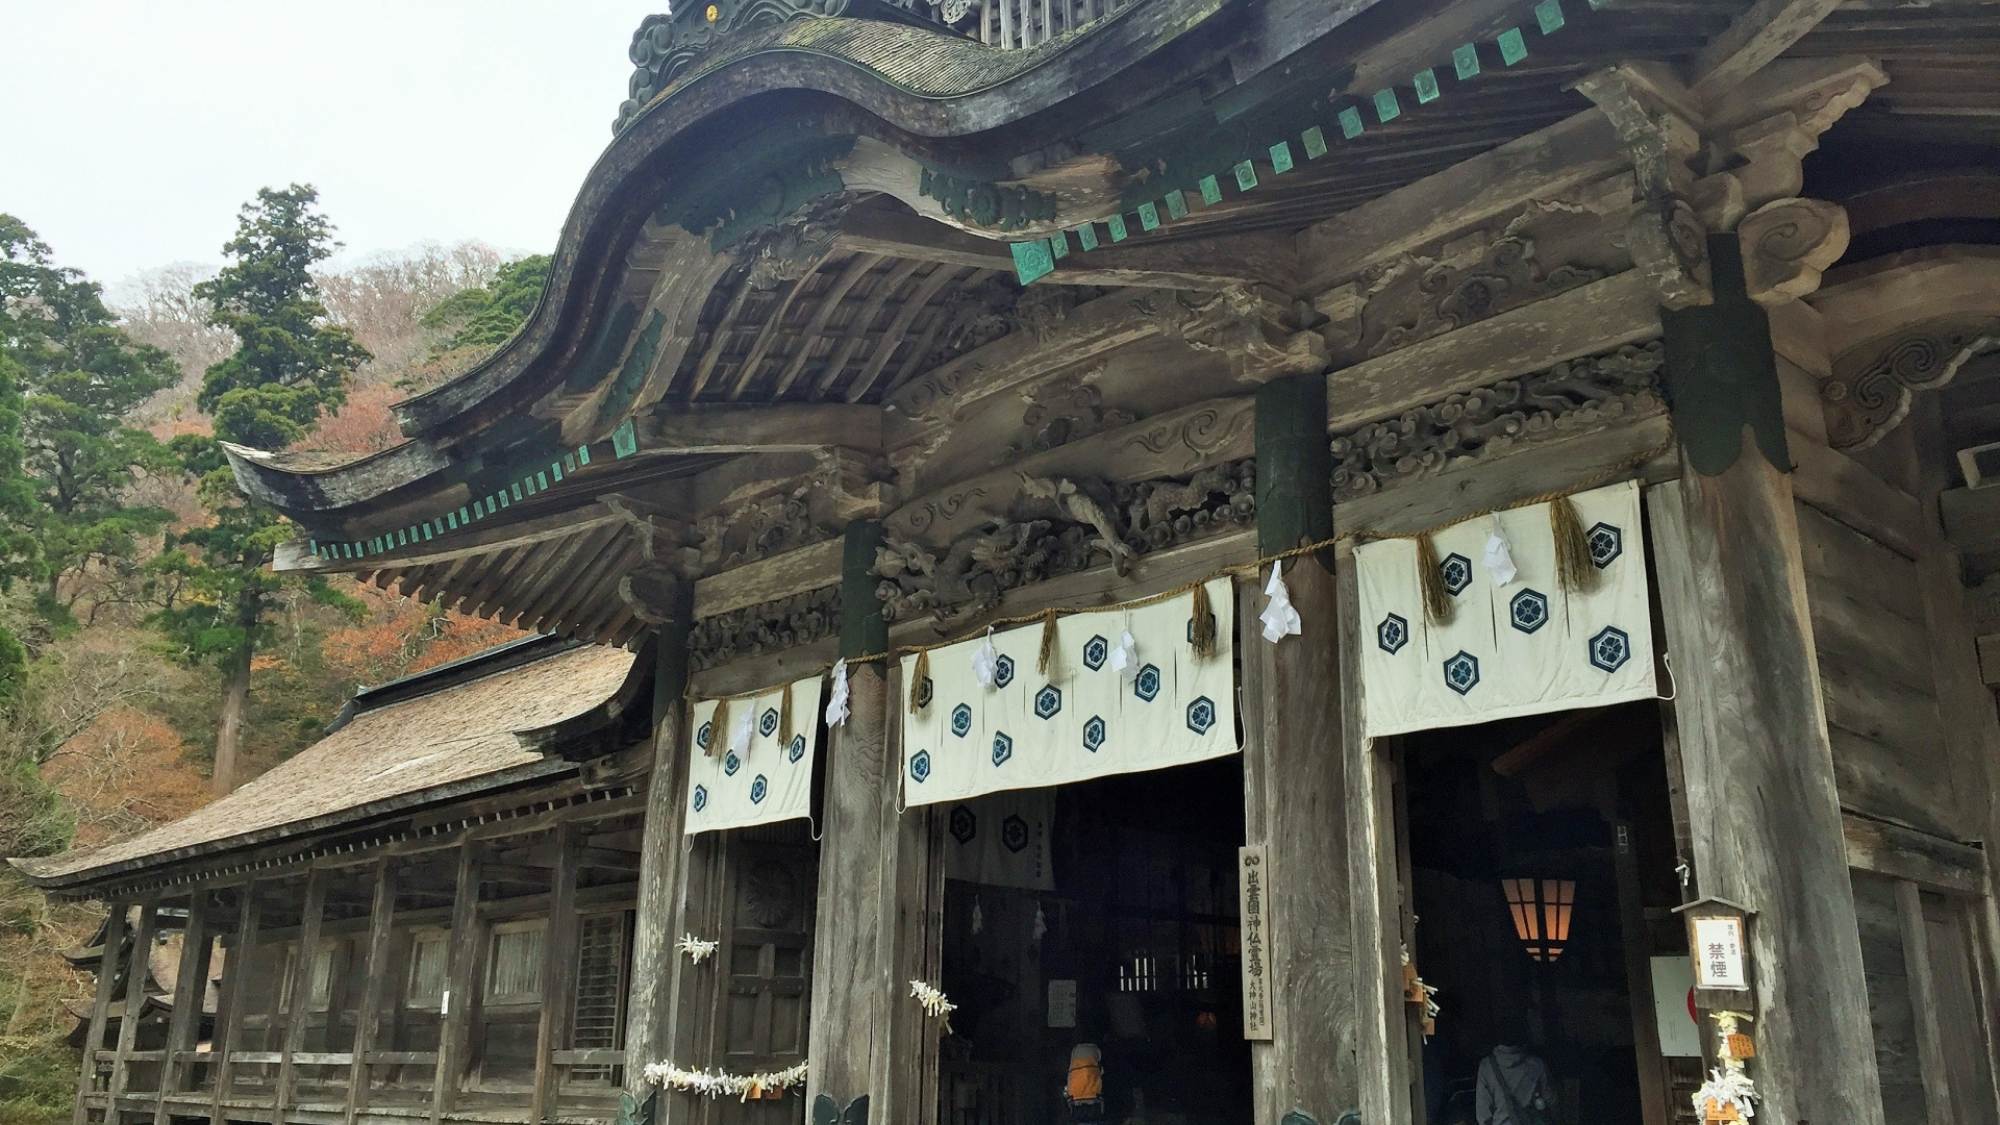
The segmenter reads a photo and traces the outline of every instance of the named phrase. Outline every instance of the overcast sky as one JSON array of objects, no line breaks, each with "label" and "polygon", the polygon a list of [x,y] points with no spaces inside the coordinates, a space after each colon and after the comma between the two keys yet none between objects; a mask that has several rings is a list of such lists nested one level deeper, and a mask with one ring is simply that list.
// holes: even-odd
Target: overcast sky
[{"label": "overcast sky", "polygon": [[140,270],[182,261],[219,263],[239,206],[261,186],[312,182],[351,260],[428,241],[482,240],[508,251],[549,251],[588,168],[607,143],[629,72],[626,44],[645,13],[667,10],[661,0],[0,0],[0,211],[18,215],[51,245],[60,264],[78,267],[113,288]]}]

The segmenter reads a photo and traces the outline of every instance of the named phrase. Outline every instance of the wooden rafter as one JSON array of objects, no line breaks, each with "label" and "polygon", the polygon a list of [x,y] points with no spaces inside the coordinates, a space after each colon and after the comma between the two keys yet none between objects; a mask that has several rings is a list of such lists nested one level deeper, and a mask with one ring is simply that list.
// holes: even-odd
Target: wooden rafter
[{"label": "wooden rafter", "polygon": [[[860,312],[850,321],[842,341],[830,357],[815,383],[812,396],[819,399],[830,392],[854,355],[869,338],[869,330],[887,304],[915,272],[926,263],[912,259],[899,260],[874,286]],[[885,337],[882,346],[893,347],[893,341]]]},{"label": "wooden rafter", "polygon": [[814,343],[821,337],[834,313],[841,305],[849,291],[881,260],[879,256],[864,252],[854,254],[846,266],[817,298],[818,307],[805,330],[796,334],[797,347],[778,379],[774,388],[767,397],[773,401],[781,399],[802,372],[810,356]]},{"label": "wooden rafter", "polygon": [[610,536],[618,533],[615,529],[596,528],[569,539],[551,553],[534,559],[531,564],[531,573],[522,575],[522,581],[514,592],[515,602],[510,606],[496,606],[498,620],[515,625],[571,574],[571,562],[586,550],[600,549]]},{"label": "wooden rafter", "polygon": [[737,320],[754,289],[746,271],[724,312],[711,332],[709,345],[696,367],[684,396],[689,401],[698,398],[706,387],[727,350]]},{"label": "wooden rafter", "polygon": [[1692,90],[1699,98],[1710,102],[1743,82],[1803,38],[1844,0],[1757,0],[1720,34],[1711,38],[1696,57],[1690,69],[1693,79]]},{"label": "wooden rafter", "polygon": [[515,574],[533,556],[539,553],[535,546],[523,546],[509,549],[506,553],[495,556],[487,566],[485,574],[460,602],[459,611],[483,618],[488,616],[494,599],[505,588]]},{"label": "wooden rafter", "polygon": [[535,621],[535,631],[558,630],[567,625],[574,624],[577,616],[589,602],[608,574],[616,574],[633,545],[621,529],[599,546],[594,556],[588,560]]},{"label": "wooden rafter", "polygon": [[806,293],[818,271],[826,262],[829,255],[822,255],[813,261],[797,279],[789,284],[783,295],[765,317],[752,347],[739,367],[734,381],[726,397],[732,401],[740,399],[753,382],[769,351],[779,338],[796,334],[787,330],[786,321],[793,303]]},{"label": "wooden rafter", "polygon": [[859,402],[871,391],[917,316],[940,290],[970,272],[972,276],[978,276],[977,271],[969,271],[959,266],[939,264],[917,287],[908,300],[902,303],[890,325],[884,333],[867,365],[849,388],[846,396],[850,402]]}]

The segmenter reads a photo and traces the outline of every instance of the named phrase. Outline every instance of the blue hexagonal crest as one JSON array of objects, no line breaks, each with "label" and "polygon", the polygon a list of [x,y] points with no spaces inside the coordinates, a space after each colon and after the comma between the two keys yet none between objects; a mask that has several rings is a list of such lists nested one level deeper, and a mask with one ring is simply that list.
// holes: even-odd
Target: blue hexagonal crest
[{"label": "blue hexagonal crest", "polygon": [[1590,638],[1588,653],[1590,663],[1604,672],[1614,672],[1623,666],[1631,657],[1631,648],[1628,635],[1621,629],[1614,626],[1606,626]]},{"label": "blue hexagonal crest", "polygon": [[1189,729],[1198,735],[1205,735],[1215,723],[1217,717],[1214,703],[1209,697],[1201,696],[1189,703],[1186,713],[1186,722]]},{"label": "blue hexagonal crest", "polygon": [[1037,717],[1047,721],[1060,711],[1062,704],[1062,694],[1060,689],[1052,685],[1046,685],[1036,693],[1034,701],[1034,710]]},{"label": "blue hexagonal crest", "polygon": [[1030,834],[1027,822],[1018,815],[1010,815],[1003,821],[1001,839],[1003,844],[1010,852],[1019,853],[1028,846]]},{"label": "blue hexagonal crest", "polygon": [[1599,569],[1605,568],[1622,554],[1622,530],[1616,526],[1600,522],[1593,525],[1586,533],[1586,540],[1592,562]]},{"label": "blue hexagonal crest", "polygon": [[692,807],[695,812],[700,813],[705,809],[708,799],[708,794],[705,786],[697,785],[694,789],[692,799]]},{"label": "blue hexagonal crest", "polygon": [[966,804],[955,805],[949,816],[949,829],[953,837],[961,844],[968,844],[977,834],[977,816]]},{"label": "blue hexagonal crest", "polygon": [[802,760],[806,749],[806,740],[804,734],[794,734],[788,748],[787,756],[790,762],[796,763]]},{"label": "blue hexagonal crest", "polygon": [[992,745],[991,757],[993,765],[997,767],[1002,765],[1011,758],[1013,750],[1013,739],[1003,732],[996,732]]},{"label": "blue hexagonal crest", "polygon": [[1096,753],[1101,749],[1107,739],[1107,725],[1101,717],[1091,716],[1084,725],[1082,734],[1083,746],[1088,752]]},{"label": "blue hexagonal crest", "polygon": [[737,772],[741,765],[741,759],[735,752],[731,751],[725,756],[723,764],[725,775],[732,776]]},{"label": "blue hexagonal crest", "polygon": [[910,775],[915,782],[922,783],[927,779],[931,772],[931,756],[927,750],[920,750],[911,759],[909,766]]},{"label": "blue hexagonal crest", "polygon": [[953,708],[950,718],[950,729],[954,735],[963,738],[968,734],[972,726],[972,712],[968,704],[962,703]]},{"label": "blue hexagonal crest", "polygon": [[762,713],[759,719],[759,732],[764,737],[769,737],[775,733],[779,725],[780,719],[778,711],[773,708],[767,708]]},{"label": "blue hexagonal crest", "polygon": [[1009,685],[1015,676],[1015,666],[1011,656],[1001,655],[996,661],[994,671],[994,686],[1003,688]]},{"label": "blue hexagonal crest", "polygon": [[1464,556],[1454,552],[1439,563],[1440,576],[1445,589],[1453,596],[1460,594],[1471,585],[1473,574],[1471,562]]},{"label": "blue hexagonal crest", "polygon": [[704,721],[697,730],[695,740],[697,747],[705,751],[710,747],[713,731],[713,723]]},{"label": "blue hexagonal crest", "polygon": [[753,779],[750,789],[750,798],[753,804],[760,804],[768,792],[768,782],[766,777],[760,774]]},{"label": "blue hexagonal crest", "polygon": [[1545,595],[1532,589],[1524,588],[1513,596],[1509,604],[1510,622],[1515,630],[1531,634],[1536,632],[1548,622],[1550,615],[1548,601]]},{"label": "blue hexagonal crest", "polygon": [[919,709],[927,708],[932,701],[934,690],[934,685],[931,677],[925,677],[918,685],[915,695],[915,702]]},{"label": "blue hexagonal crest", "polygon": [[1478,658],[1462,650],[1443,662],[1443,672],[1446,685],[1453,691],[1462,696],[1467,694],[1479,683],[1480,675]]},{"label": "blue hexagonal crest", "polygon": [[1152,702],[1158,695],[1162,686],[1162,677],[1158,666],[1149,663],[1142,666],[1134,679],[1134,694],[1143,701]]},{"label": "blue hexagonal crest", "polygon": [[1094,635],[1083,645],[1082,658],[1086,668],[1094,671],[1103,668],[1108,656],[1108,640],[1100,635]]},{"label": "blue hexagonal crest", "polygon": [[1399,615],[1392,613],[1385,616],[1377,628],[1378,646],[1384,651],[1393,655],[1401,650],[1409,639],[1409,630],[1407,620]]}]

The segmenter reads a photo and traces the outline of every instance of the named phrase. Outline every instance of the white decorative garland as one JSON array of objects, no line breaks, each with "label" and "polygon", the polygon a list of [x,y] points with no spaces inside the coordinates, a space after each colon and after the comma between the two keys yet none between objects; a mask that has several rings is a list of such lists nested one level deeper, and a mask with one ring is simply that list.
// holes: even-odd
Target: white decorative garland
[{"label": "white decorative garland", "polygon": [[1710,1106],[1733,1109],[1740,1118],[1746,1121],[1754,1116],[1757,1095],[1753,1082],[1745,1072],[1737,1069],[1718,1068],[1711,1070],[1709,1079],[1693,1094],[1692,1099],[1697,1115],[1706,1117]]},{"label": "white decorative garland", "polygon": [[945,1019],[945,1028],[949,1030],[948,1014],[956,1009],[956,1005],[949,1001],[945,994],[936,987],[920,980],[911,980],[911,996],[917,999],[929,1017]]},{"label": "white decorative garland", "polygon": [[697,965],[716,952],[719,948],[719,941],[698,939],[691,934],[684,934],[676,946],[677,950],[688,957]]},{"label": "white decorative garland", "polygon": [[742,1101],[780,1095],[787,1090],[804,1085],[809,1065],[803,1062],[784,1070],[746,1075],[739,1075],[717,1070],[688,1070],[665,1061],[649,1064],[643,1068],[644,1078],[666,1089],[692,1093],[709,1098],[733,1096]]}]

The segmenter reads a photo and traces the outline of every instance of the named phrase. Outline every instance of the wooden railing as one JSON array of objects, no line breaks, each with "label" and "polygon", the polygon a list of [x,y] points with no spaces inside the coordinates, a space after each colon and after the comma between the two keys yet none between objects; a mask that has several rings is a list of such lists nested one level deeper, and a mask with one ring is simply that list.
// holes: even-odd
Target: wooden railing
[{"label": "wooden railing", "polygon": [[978,14],[974,25],[982,42],[996,47],[1017,49],[1035,46],[1130,5],[1138,0],[976,0],[975,7]]}]

